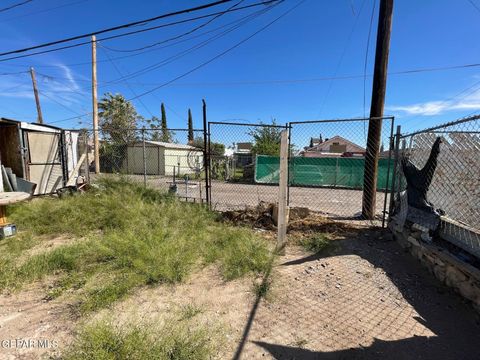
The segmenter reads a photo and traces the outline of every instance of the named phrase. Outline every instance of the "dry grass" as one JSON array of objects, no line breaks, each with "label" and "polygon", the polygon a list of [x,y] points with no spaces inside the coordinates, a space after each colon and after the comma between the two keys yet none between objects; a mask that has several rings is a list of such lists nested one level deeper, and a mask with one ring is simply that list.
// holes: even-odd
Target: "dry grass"
[{"label": "dry grass", "polygon": [[[3,241],[0,245],[0,265],[3,271],[0,275],[0,288],[18,288],[49,275],[56,275],[57,283],[47,296],[52,298],[61,296],[66,290],[73,290],[78,299],[78,310],[82,313],[94,311],[104,307],[126,296],[136,287],[164,283],[176,283],[184,281],[194,270],[211,263],[217,263],[225,280],[229,280],[243,276],[248,273],[264,273],[269,265],[269,253],[265,241],[248,229],[234,228],[216,221],[216,215],[198,205],[182,203],[164,193],[119,179],[104,178],[99,183],[99,188],[84,194],[61,199],[45,198],[10,208],[10,215],[22,231],[20,236]],[[40,245],[45,236],[59,235],[81,239],[23,259],[21,263],[17,259],[29,249]]]}]

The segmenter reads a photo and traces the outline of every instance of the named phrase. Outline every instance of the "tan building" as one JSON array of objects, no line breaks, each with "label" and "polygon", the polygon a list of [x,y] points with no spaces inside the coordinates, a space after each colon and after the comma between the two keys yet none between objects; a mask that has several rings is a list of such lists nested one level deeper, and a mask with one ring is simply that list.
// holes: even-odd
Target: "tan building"
[{"label": "tan building", "polygon": [[144,174],[144,165],[147,175],[169,175],[178,174],[182,175],[195,173],[195,169],[201,168],[203,163],[203,152],[195,147],[188,145],[145,140],[145,166],[143,156],[143,142],[138,142],[133,145],[127,147],[127,156],[124,160],[123,167],[128,174]]},{"label": "tan building", "polygon": [[301,154],[301,156],[308,157],[319,157],[350,156],[364,156],[365,152],[365,149],[354,143],[338,135],[324,141],[317,141],[313,142],[314,145],[305,149]]}]

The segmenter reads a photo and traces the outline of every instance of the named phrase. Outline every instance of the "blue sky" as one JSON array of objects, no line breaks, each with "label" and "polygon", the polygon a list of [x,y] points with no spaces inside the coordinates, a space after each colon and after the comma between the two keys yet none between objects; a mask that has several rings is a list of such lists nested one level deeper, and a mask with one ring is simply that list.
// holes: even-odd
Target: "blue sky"
[{"label": "blue sky", "polygon": [[[242,119],[247,122],[269,121],[275,117],[279,123],[305,120],[364,116],[364,65],[369,27],[374,0],[340,0],[334,1],[306,0],[294,10],[260,33],[237,48],[195,72],[134,102],[139,113],[146,117],[159,116],[161,102],[166,103],[169,127],[186,128],[187,110],[191,107],[196,127],[201,127],[201,98],[207,99],[209,120]],[[205,22],[205,19],[100,43],[98,51],[99,98],[105,92],[121,93],[130,98],[149,90],[182,74],[215,56],[247,37],[300,2],[300,0],[287,0],[273,8],[262,7],[222,16],[207,26],[184,38],[190,40],[119,60],[122,56],[136,54],[115,51],[148,45],[182,33]],[[467,0],[396,0],[394,13],[389,68],[390,73],[423,68],[446,67],[480,62],[480,48],[477,44],[480,27],[480,12]],[[209,1],[55,0],[36,0],[0,14],[0,51],[7,51],[116,25],[204,3]],[[409,131],[456,119],[480,110],[480,66],[460,69],[404,74],[389,75],[385,114],[393,115],[404,130]],[[45,122],[68,128],[90,127],[91,116],[62,121],[91,111],[90,82],[90,46],[82,46],[73,49],[8,61],[0,62],[0,74],[28,70],[30,66],[36,68]],[[29,121],[35,121],[36,113],[29,74],[0,75],[0,116]],[[107,83],[129,74],[176,55],[228,28],[229,24],[259,10],[266,11],[236,29],[203,47],[154,70],[121,82]],[[367,74],[372,74],[379,0],[377,0],[368,56]],[[368,116],[371,90],[371,76],[366,81],[366,112]],[[1,0],[0,8],[18,2],[14,0]],[[347,79],[321,80],[330,77],[347,77]],[[257,0],[243,0],[242,7]],[[480,0],[471,0],[480,7]],[[216,10],[204,10],[205,14]]]}]

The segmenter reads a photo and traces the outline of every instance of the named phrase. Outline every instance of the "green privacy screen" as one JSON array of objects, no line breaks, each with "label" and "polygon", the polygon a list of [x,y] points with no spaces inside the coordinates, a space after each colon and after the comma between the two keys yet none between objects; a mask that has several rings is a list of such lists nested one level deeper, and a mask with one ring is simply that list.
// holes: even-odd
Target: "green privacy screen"
[{"label": "green privacy screen", "polygon": [[[365,158],[319,158],[295,157],[290,159],[290,185],[305,186],[333,186],[355,188],[359,189],[363,187],[363,181]],[[272,184],[278,183],[279,177],[279,157],[259,155],[256,157],[255,174],[255,182],[259,183]],[[380,159],[378,168],[377,189],[385,189],[386,185],[389,159]],[[391,185],[393,164],[393,159],[389,161],[391,162],[389,183]]]}]

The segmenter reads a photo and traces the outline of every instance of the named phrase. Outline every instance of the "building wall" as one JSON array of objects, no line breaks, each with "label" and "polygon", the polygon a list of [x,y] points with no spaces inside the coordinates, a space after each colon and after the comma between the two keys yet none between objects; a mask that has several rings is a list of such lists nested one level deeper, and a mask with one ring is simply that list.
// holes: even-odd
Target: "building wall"
[{"label": "building wall", "polygon": [[[200,166],[203,166],[203,153],[199,151],[192,152],[188,149],[170,149],[159,146],[146,145],[145,149],[146,171],[147,175],[160,175],[173,176],[174,172],[181,175],[195,173],[195,169],[190,167],[188,157],[190,153],[191,160],[195,160],[195,156]],[[144,170],[143,155],[143,148],[142,143],[127,147],[127,156],[124,163],[124,167],[128,174],[143,174]]]},{"label": "building wall", "polygon": [[[164,152],[164,148],[157,146],[145,145],[145,163],[147,175],[165,175]],[[143,145],[141,143],[133,146],[129,146],[127,149],[127,155],[124,166],[128,174],[143,174],[144,172]]]},{"label": "building wall", "polygon": [[48,132],[27,131],[25,131],[28,142],[29,164],[28,162],[29,174],[28,180],[37,184],[34,194],[46,194],[54,192],[58,188],[63,186],[63,175],[61,161],[59,153],[59,149],[60,133]]},{"label": "building wall", "polygon": [[[196,160],[201,164],[203,164],[203,153],[200,151],[192,151],[188,149],[165,149],[165,175],[173,175],[175,168],[176,174],[180,173],[180,175],[191,174],[195,173],[195,169],[190,167],[189,162],[188,156],[190,155],[192,164],[190,164],[194,166],[193,162]],[[178,167],[181,167],[179,172]]]}]

